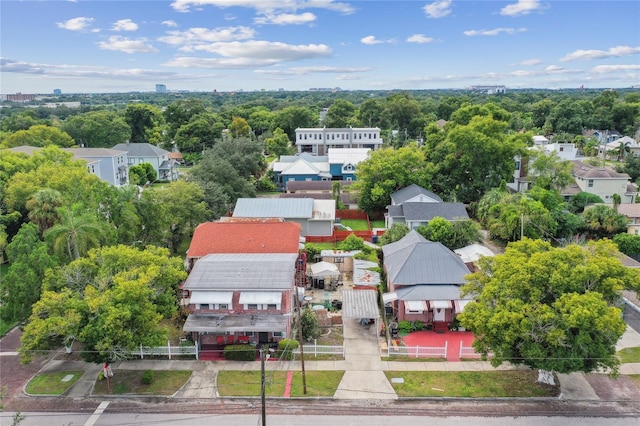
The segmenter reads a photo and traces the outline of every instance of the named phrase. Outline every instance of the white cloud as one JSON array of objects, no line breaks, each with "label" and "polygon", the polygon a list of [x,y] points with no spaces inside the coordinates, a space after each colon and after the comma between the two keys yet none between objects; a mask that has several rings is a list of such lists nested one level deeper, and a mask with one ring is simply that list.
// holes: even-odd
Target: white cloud
[{"label": "white cloud", "polygon": [[495,28],[497,29],[485,30],[468,30],[463,32],[464,35],[471,36],[494,36],[498,35],[502,33],[509,34],[513,34],[521,32],[525,32],[528,30],[525,28],[517,28],[519,29],[511,28]]},{"label": "white cloud", "polygon": [[600,74],[610,73],[622,71],[631,71],[640,70],[640,65],[636,64],[631,65],[601,65],[594,67],[591,71],[595,73]]},{"label": "white cloud", "polygon": [[346,67],[317,66],[315,67],[293,67],[286,69],[266,69],[256,70],[256,73],[260,74],[285,75],[304,75],[320,73],[321,74],[333,74],[358,73],[370,71],[372,68],[364,67],[360,68]]},{"label": "white cloud", "polygon": [[37,78],[49,78],[90,79],[101,78],[127,81],[128,80],[134,80],[147,81],[158,77],[169,78],[180,78],[177,74],[173,72],[151,70],[135,68],[131,69],[120,69],[103,67],[68,65],[59,65],[32,63],[17,61],[6,58],[0,58],[0,64],[3,72],[12,73],[30,74],[39,76]]},{"label": "white cloud", "polygon": [[56,23],[57,27],[73,31],[82,31],[88,29],[91,25],[95,18],[83,17],[76,17],[78,18],[73,18],[66,21]]},{"label": "white cloud", "polygon": [[272,65],[280,63],[328,56],[332,51],[327,45],[291,45],[279,42],[257,41],[216,43],[193,46],[194,50],[220,55],[222,58],[179,57],[165,64],[166,66],[213,68],[246,68]]},{"label": "white cloud", "polygon": [[535,58],[530,59],[524,60],[519,63],[519,65],[530,66],[540,65],[542,62],[542,60]]},{"label": "white cloud", "polygon": [[425,5],[423,8],[428,18],[441,18],[446,16],[451,13],[451,8],[452,0],[441,0]]},{"label": "white cloud", "polygon": [[247,27],[242,26],[238,27],[227,27],[214,29],[202,28],[191,28],[185,31],[168,31],[166,36],[159,37],[158,41],[177,46],[182,45],[182,50],[190,51],[199,44],[208,43],[224,42],[250,39],[254,37],[255,33],[254,29]]},{"label": "white cloud", "polygon": [[563,62],[578,60],[585,60],[604,59],[612,57],[621,57],[640,53],[640,47],[622,46],[615,46],[606,51],[600,50],[577,50],[565,56],[559,60]]},{"label": "white cloud", "polygon": [[537,0],[518,0],[517,3],[508,5],[500,10],[500,14],[506,16],[517,16],[524,15],[528,14],[537,10],[543,10],[547,7],[543,5]]},{"label": "white cloud", "polygon": [[123,20],[119,20],[114,23],[111,29],[114,31],[135,31],[139,28],[137,24],[130,19],[121,19]]},{"label": "white cloud", "polygon": [[360,39],[360,42],[367,45],[386,44],[392,44],[396,42],[394,39],[380,40],[375,37],[375,36],[371,35],[367,36]]},{"label": "white cloud", "polygon": [[406,39],[406,42],[413,43],[420,43],[418,44],[429,43],[435,41],[432,37],[427,37],[423,34],[414,34]]},{"label": "white cloud", "polygon": [[98,43],[99,48],[105,50],[120,51],[126,53],[155,53],[159,51],[148,43],[146,38],[143,38],[135,40],[120,36],[110,36],[107,41],[102,41]]},{"label": "white cloud", "polygon": [[343,2],[337,2],[333,0],[175,0],[171,5],[174,10],[181,12],[189,12],[192,7],[213,6],[221,8],[234,7],[241,7],[253,9],[260,13],[280,11],[294,11],[306,9],[322,9],[336,11],[345,14],[349,14],[354,13],[355,9],[350,4]]},{"label": "white cloud", "polygon": [[179,26],[178,25],[174,20],[164,20],[166,21],[162,21],[161,24],[166,26],[174,28]]},{"label": "white cloud", "polygon": [[255,18],[254,21],[257,24],[266,24],[287,25],[296,24],[294,25],[306,24],[312,22],[316,20],[316,16],[312,13],[307,12],[300,14],[270,14],[263,16]]}]

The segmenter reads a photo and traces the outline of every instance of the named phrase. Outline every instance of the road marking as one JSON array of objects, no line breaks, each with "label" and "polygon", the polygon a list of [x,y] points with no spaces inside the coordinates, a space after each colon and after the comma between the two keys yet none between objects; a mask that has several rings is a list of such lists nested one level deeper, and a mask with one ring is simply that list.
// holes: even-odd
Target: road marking
[{"label": "road marking", "polygon": [[101,414],[105,411],[110,402],[108,401],[104,401],[100,403],[100,404],[85,424],[85,426],[93,426],[99,418]]}]

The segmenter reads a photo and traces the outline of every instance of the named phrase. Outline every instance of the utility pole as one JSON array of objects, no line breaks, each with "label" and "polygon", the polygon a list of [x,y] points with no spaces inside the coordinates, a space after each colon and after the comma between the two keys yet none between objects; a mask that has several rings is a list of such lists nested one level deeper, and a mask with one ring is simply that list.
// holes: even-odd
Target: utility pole
[{"label": "utility pole", "polygon": [[296,291],[296,298],[298,302],[298,324],[299,334],[301,362],[301,367],[303,387],[303,394],[305,395],[307,394],[306,379],[305,367],[304,362],[304,352],[303,345],[304,347],[303,337],[301,317],[301,302],[299,296]]},{"label": "utility pole", "polygon": [[259,349],[260,353],[261,365],[261,404],[262,426],[266,426],[266,394],[265,396],[266,391],[265,368],[265,363],[266,353],[263,346]]}]

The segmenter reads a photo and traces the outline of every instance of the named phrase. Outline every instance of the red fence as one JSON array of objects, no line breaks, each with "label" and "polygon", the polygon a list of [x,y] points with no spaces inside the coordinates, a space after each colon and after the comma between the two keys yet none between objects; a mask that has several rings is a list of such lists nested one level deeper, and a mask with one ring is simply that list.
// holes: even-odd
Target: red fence
[{"label": "red fence", "polygon": [[358,219],[365,220],[369,221],[368,215],[363,211],[354,209],[344,209],[340,210],[336,210],[336,218],[347,219]]}]

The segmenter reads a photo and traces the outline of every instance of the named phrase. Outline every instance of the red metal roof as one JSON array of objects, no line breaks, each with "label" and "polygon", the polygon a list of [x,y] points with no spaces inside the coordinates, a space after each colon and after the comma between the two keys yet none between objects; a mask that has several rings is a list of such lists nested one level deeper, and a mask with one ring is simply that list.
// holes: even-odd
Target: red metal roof
[{"label": "red metal roof", "polygon": [[300,223],[255,219],[251,221],[246,220],[240,221],[208,222],[200,224],[196,228],[187,254],[187,258],[198,258],[209,254],[232,253],[298,253],[300,240]]}]

